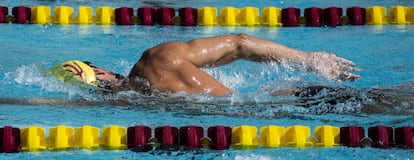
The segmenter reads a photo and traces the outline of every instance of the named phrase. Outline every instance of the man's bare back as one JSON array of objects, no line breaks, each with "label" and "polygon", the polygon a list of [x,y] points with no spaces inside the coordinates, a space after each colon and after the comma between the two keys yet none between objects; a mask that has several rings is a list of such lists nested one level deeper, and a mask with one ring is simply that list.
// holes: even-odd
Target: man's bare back
[{"label": "man's bare back", "polygon": [[[354,63],[350,61],[331,54],[320,52],[307,52],[294,49],[284,46],[274,42],[254,37],[244,34],[237,35],[228,35],[205,38],[196,39],[186,42],[170,42],[158,45],[145,51],[140,59],[133,67],[128,77],[129,86],[134,85],[140,85],[135,81],[144,79],[153,87],[162,92],[184,92],[194,94],[200,94],[205,93],[222,96],[231,93],[236,92],[227,87],[210,75],[201,70],[200,68],[215,67],[227,64],[239,59],[243,59],[260,62],[281,61],[288,61],[293,63],[302,64],[310,71],[314,72],[331,79],[344,80],[353,80],[360,77],[351,73],[360,70],[354,67]],[[103,69],[97,68],[95,70],[98,79],[105,80],[112,80],[113,77]]]}]

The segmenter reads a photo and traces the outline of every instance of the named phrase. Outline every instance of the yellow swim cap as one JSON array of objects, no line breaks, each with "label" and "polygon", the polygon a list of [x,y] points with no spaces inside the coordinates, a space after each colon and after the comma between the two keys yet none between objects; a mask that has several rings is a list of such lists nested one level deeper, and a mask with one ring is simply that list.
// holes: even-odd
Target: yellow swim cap
[{"label": "yellow swim cap", "polygon": [[50,69],[54,76],[58,79],[66,83],[67,82],[72,83],[70,82],[79,81],[86,83],[90,85],[97,86],[98,84],[95,73],[92,67],[91,67],[87,64],[79,60],[70,60],[62,63],[53,67]]}]

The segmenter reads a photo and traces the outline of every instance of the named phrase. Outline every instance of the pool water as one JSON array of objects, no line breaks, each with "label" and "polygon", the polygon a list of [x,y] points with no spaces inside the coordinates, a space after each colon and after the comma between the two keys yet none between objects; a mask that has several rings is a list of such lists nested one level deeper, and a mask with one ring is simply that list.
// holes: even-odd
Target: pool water
[{"label": "pool water", "polygon": [[[313,128],[320,125],[346,126],[357,125],[366,128],[379,125],[395,127],[414,125],[413,107],[414,103],[410,98],[399,101],[401,105],[384,108],[377,106],[366,106],[367,101],[357,102],[350,100],[332,105],[320,103],[307,108],[297,105],[296,97],[286,96],[281,97],[269,96],[270,92],[309,84],[350,87],[359,90],[374,88],[393,88],[392,97],[413,97],[414,93],[414,66],[413,59],[414,25],[406,25],[315,27],[272,28],[268,27],[222,27],[141,26],[59,25],[38,25],[0,24],[0,45],[2,57],[0,61],[0,126],[10,125],[21,129],[34,124],[47,129],[60,125],[75,127],[90,125],[100,128],[111,125],[129,126],[146,125],[153,128],[166,125],[176,126],[199,125],[206,130],[209,126],[222,125],[230,126],[249,125],[257,126],[276,125],[284,126],[303,125]],[[358,74],[363,77],[357,81],[345,82],[331,81],[317,75],[293,68],[287,64],[265,63],[257,63],[246,61],[238,61],[229,65],[205,70],[238,93],[224,97],[215,97],[207,95],[187,95],[179,93],[162,98],[155,96],[146,96],[131,92],[125,92],[111,96],[97,95],[60,82],[51,77],[44,76],[45,69],[65,60],[76,59],[86,60],[126,76],[144,50],[160,43],[171,41],[186,41],[195,38],[243,33],[277,42],[290,47],[308,51],[320,51],[333,52],[342,57],[352,60],[362,71]],[[159,151],[139,153],[125,150],[117,151],[100,150],[96,151],[74,150],[59,152],[46,151],[34,153],[0,154],[1,159],[141,159],[147,158],[156,159],[213,159],[369,159],[373,158],[392,159],[413,159],[412,150],[399,149],[351,148],[341,146],[332,148],[314,148],[304,149],[288,148],[216,151],[212,150],[180,151],[175,152]],[[0,5],[11,7],[21,5],[31,6],[40,5],[52,6],[67,5],[76,8],[81,5],[86,5],[94,8],[105,5],[115,7],[128,6],[134,8],[145,5],[179,7],[189,6],[194,7],[213,6],[219,8],[227,6],[241,7],[250,6],[260,7],[275,6],[282,8],[294,6],[302,9],[311,6],[323,7],[336,6],[341,7],[382,5],[388,8],[393,5],[414,6],[414,1],[294,1],[241,1],[237,3],[233,1],[160,1],[156,2],[114,1],[87,2],[83,1],[19,1],[5,0]],[[115,104],[111,100],[121,100],[127,103]]]}]

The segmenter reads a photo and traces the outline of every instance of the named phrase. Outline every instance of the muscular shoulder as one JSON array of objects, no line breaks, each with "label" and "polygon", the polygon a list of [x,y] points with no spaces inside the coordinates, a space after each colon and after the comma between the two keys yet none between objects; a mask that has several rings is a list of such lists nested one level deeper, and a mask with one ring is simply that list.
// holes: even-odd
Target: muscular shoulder
[{"label": "muscular shoulder", "polygon": [[182,56],[182,53],[187,51],[188,49],[188,45],[187,43],[177,42],[170,42],[162,44],[161,44],[147,50],[143,53],[142,58],[143,58],[147,61],[168,61],[176,58]]},{"label": "muscular shoulder", "polygon": [[143,72],[163,72],[169,70],[173,70],[179,66],[181,62],[185,60],[186,58],[185,53],[188,52],[189,48],[187,44],[186,43],[176,42],[168,42],[170,43],[165,43],[154,47],[147,50],[142,54],[141,58],[138,62],[134,67],[134,70],[139,70]]}]

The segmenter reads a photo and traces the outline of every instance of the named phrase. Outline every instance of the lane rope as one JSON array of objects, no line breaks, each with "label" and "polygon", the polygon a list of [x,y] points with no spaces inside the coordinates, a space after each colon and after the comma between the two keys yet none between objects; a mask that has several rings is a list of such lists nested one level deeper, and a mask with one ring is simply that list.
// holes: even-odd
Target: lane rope
[{"label": "lane rope", "polygon": [[130,150],[140,152],[150,151],[156,149],[167,150],[171,150],[211,149],[213,150],[240,149],[274,148],[291,147],[295,148],[332,147],[340,146],[351,147],[400,148],[409,149],[414,149],[414,128],[411,126],[405,126],[393,128],[388,126],[377,126],[369,127],[366,136],[364,128],[359,126],[352,126],[338,127],[330,125],[315,126],[311,135],[311,127],[302,125],[284,126],[269,125],[261,127],[259,131],[256,126],[249,125],[231,126],[211,126],[204,130],[202,126],[191,125],[179,127],[171,126],[159,126],[152,129],[148,126],[139,126],[141,125],[127,127],[114,125],[106,126],[101,129],[90,125],[86,125],[74,128],[63,125],[59,125],[54,127],[50,128],[47,136],[44,128],[37,126],[29,126],[25,128],[19,128],[11,126],[5,126],[0,129],[0,152],[11,153],[15,153],[23,151],[33,152],[47,150],[59,151],[63,150],[80,149],[96,150],[100,149],[109,150]]},{"label": "lane rope", "polygon": [[52,9],[48,6],[39,5],[31,7],[23,6],[12,7],[10,13],[8,7],[0,6],[0,23],[37,24],[57,24],[62,25],[77,24],[88,25],[92,24],[103,25],[163,25],[200,26],[246,26],[250,27],[257,26],[277,27],[314,26],[312,27],[327,26],[334,27],[344,25],[377,25],[394,24],[401,25],[414,24],[414,6],[405,6],[399,5],[390,7],[388,12],[386,7],[382,6],[371,6],[366,8],[357,6],[351,7],[344,9],[340,7],[318,8],[320,7],[309,7],[302,10],[294,7],[280,8],[274,6],[264,7],[260,12],[258,7],[247,6],[242,8],[229,7],[217,8],[208,6],[199,8],[185,7],[176,9],[171,7],[138,7],[140,8],[122,7],[116,8],[108,6],[97,7],[94,12],[94,8],[87,6],[78,6],[78,15],[74,16],[74,8],[69,6],[57,6]]}]

